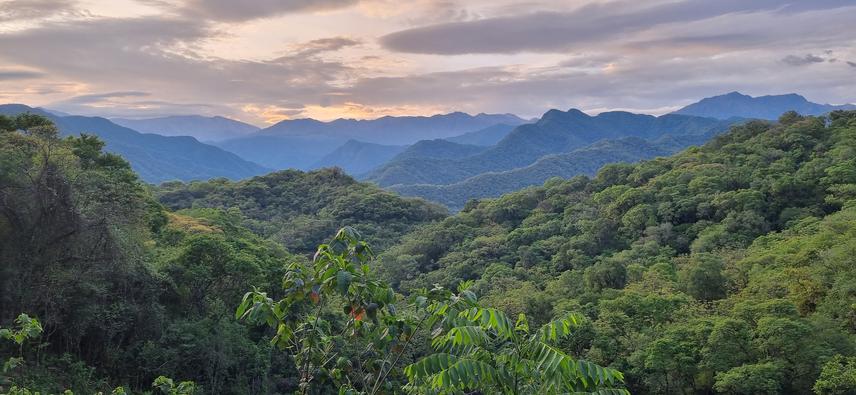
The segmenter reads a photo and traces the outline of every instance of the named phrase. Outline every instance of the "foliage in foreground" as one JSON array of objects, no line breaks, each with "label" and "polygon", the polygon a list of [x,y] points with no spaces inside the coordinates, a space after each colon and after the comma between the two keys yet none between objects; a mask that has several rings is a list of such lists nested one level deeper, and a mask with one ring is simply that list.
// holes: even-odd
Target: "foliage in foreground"
[{"label": "foliage in foreground", "polygon": [[389,286],[372,278],[370,263],[373,253],[352,228],[342,228],[332,242],[320,246],[311,265],[293,264],[285,274],[283,299],[275,300],[259,290],[247,293],[236,311],[236,317],[265,323],[276,330],[270,342],[290,351],[300,378],[299,392],[303,394],[325,392],[337,387],[340,393],[359,393],[374,394],[394,391],[400,361],[419,332],[428,332],[434,353],[421,358],[404,368],[408,383],[402,388],[411,393],[452,393],[463,391],[516,394],[555,394],[573,392],[627,393],[620,388],[624,376],[618,371],[573,358],[560,349],[559,342],[581,324],[582,316],[568,315],[531,332],[526,317],[522,313],[514,323],[502,311],[479,307],[475,295],[463,283],[457,295],[441,288],[415,293],[401,313],[396,307],[396,296]]},{"label": "foliage in foreground", "polygon": [[[479,307],[472,292],[463,287],[460,294],[437,300],[426,308],[432,318],[425,325],[432,330],[432,347],[435,352],[406,367],[405,373],[410,381],[406,388],[409,392],[424,393],[470,391],[501,394],[554,394],[577,393],[622,394],[629,393],[620,387],[623,382],[623,374],[613,369],[602,367],[587,361],[574,359],[561,349],[560,342],[581,326],[582,317],[573,313],[550,322],[532,332],[525,315],[521,313],[515,323],[500,310]],[[443,289],[434,289],[431,294],[442,293]]]},{"label": "foliage in foreground", "polygon": [[171,213],[159,206],[123,159],[102,151],[103,142],[91,136],[61,138],[49,120],[28,113],[14,118],[0,117],[0,295],[0,327],[15,327],[14,319],[22,311],[38,318],[44,333],[19,345],[0,340],[0,364],[15,358],[0,375],[0,393],[15,385],[48,393],[60,393],[66,389],[85,394],[110,391],[119,385],[133,393],[145,391],[161,375],[194,381],[208,393],[258,393],[284,391],[293,372],[281,368],[289,357],[272,353],[263,333],[252,331],[230,317],[245,290],[252,286],[271,288],[281,278],[286,262],[301,259],[244,228],[238,213],[208,208]]}]

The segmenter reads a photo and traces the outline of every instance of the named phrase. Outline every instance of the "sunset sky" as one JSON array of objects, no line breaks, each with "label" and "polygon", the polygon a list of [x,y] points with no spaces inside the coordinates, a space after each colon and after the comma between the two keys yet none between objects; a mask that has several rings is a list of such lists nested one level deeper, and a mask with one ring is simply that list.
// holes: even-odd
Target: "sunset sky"
[{"label": "sunset sky", "polygon": [[16,102],[84,115],[144,117],[178,114],[224,115],[262,126],[287,118],[374,118],[386,115],[422,115],[453,111],[511,113],[532,118],[551,108],[579,108],[589,112],[620,109],[659,114],[704,97],[736,90],[753,95],[799,92],[812,101],[839,104],[856,100],[856,1],[699,0],[627,1],[496,0],[450,1],[341,0],[243,1],[219,0],[0,0],[0,103]]}]

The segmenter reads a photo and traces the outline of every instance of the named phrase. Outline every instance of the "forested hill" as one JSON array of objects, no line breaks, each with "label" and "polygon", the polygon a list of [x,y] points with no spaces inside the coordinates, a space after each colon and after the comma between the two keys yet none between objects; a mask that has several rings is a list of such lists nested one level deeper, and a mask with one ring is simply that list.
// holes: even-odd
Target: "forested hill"
[{"label": "forested hill", "polygon": [[78,116],[57,116],[36,108],[15,104],[0,105],[0,115],[15,115],[25,113],[42,115],[52,120],[63,136],[76,136],[82,133],[96,135],[106,143],[105,150],[120,155],[130,163],[135,172],[148,182],[157,183],[173,180],[181,180],[206,179],[216,177],[227,177],[233,179],[239,179],[266,173],[270,170],[217,147],[199,142],[194,137],[180,136],[164,136],[156,134],[146,134],[116,124],[105,118]]},{"label": "forested hill", "polygon": [[793,113],[784,114],[778,123],[755,121],[736,127],[700,148],[691,148],[677,155],[634,164],[607,165],[594,178],[554,179],[544,185],[472,205],[459,214],[408,235],[401,244],[386,251],[382,259],[384,276],[404,292],[436,283],[449,287],[464,280],[475,280],[474,292],[484,296],[482,301],[512,314],[523,312],[541,322],[561,311],[584,311],[593,321],[566,346],[592,360],[624,371],[632,393],[728,393],[751,394],[802,393],[848,393],[856,388],[851,376],[856,363],[856,325],[853,320],[856,227],[856,112],[838,112],[826,117],[802,117]]},{"label": "forested hill", "polygon": [[380,249],[393,243],[401,236],[418,225],[441,219],[446,215],[446,210],[438,205],[415,198],[403,198],[367,183],[358,182],[337,168],[305,172],[294,170],[281,171],[236,182],[223,179],[216,179],[205,182],[182,183],[178,182],[165,183],[154,190],[161,203],[172,209],[198,208],[207,207],[238,210],[246,218],[244,224],[256,233],[280,242],[290,250],[303,253],[313,252],[316,246],[326,240],[342,226],[351,225],[358,229],[372,245]]},{"label": "forested hill", "polygon": [[456,183],[445,185],[418,184],[414,185],[394,185],[386,188],[406,196],[416,196],[440,203],[452,210],[461,210],[470,199],[491,198],[532,186],[539,186],[552,177],[569,178],[579,175],[593,175],[603,166],[610,163],[631,163],[641,160],[672,154],[690,145],[704,143],[714,134],[684,136],[667,136],[654,142],[632,137],[601,141],[586,147],[566,153],[545,156],[528,166],[501,172],[490,172],[478,175]]},{"label": "forested hill", "polygon": [[253,287],[277,289],[286,263],[303,259],[241,227],[239,214],[215,209],[190,210],[179,213],[168,212],[156,202],[123,158],[102,151],[103,143],[93,136],[60,138],[57,129],[44,118],[23,115],[12,119],[0,116],[0,231],[0,362],[0,393],[29,394],[10,390],[10,385],[26,386],[44,394],[75,393],[82,394],[109,393],[119,384],[130,394],[149,390],[154,379],[162,374],[194,381],[211,394],[273,393],[290,374],[285,368],[271,373],[271,365],[281,366],[287,357],[273,354],[264,334],[254,333],[231,318],[242,294]]}]

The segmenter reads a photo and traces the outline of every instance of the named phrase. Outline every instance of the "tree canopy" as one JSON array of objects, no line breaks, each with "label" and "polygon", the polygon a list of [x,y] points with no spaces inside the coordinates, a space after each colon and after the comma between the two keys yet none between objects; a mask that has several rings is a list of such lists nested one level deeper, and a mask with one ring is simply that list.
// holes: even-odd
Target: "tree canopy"
[{"label": "tree canopy", "polygon": [[30,113],[0,120],[0,393],[136,393],[153,390],[168,394],[325,393],[604,393],[846,394],[856,392],[856,264],[856,112],[838,111],[818,118],[786,113],[777,122],[749,121],[703,145],[663,159],[605,166],[594,176],[557,179],[495,199],[470,202],[454,217],[423,201],[404,199],[331,170],[307,173],[288,171],[238,182],[219,180],[146,186],[121,157],[103,152],[103,142],[89,135],[61,138],[50,121]]}]

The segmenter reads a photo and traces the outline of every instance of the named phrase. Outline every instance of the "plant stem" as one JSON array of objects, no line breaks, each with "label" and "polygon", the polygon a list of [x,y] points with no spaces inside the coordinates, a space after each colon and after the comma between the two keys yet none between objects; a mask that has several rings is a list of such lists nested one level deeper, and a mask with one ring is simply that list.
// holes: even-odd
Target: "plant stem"
[{"label": "plant stem", "polygon": [[408,345],[422,327],[422,325],[427,318],[431,314],[426,313],[420,320],[416,328],[412,334],[407,339],[401,350],[391,364],[388,369],[384,372],[382,364],[381,369],[381,375],[378,376],[372,390],[370,394],[372,395],[376,394],[379,389],[381,381],[382,383],[392,370],[406,350]]}]

